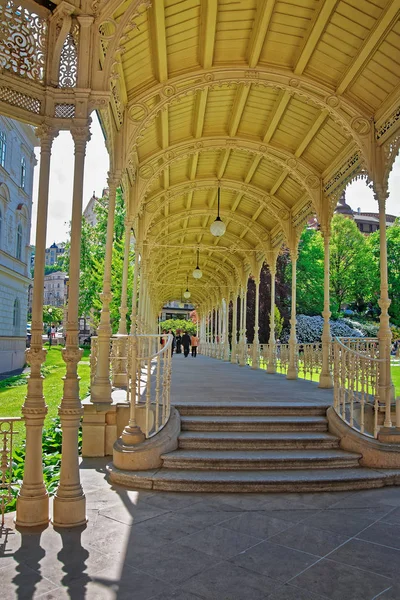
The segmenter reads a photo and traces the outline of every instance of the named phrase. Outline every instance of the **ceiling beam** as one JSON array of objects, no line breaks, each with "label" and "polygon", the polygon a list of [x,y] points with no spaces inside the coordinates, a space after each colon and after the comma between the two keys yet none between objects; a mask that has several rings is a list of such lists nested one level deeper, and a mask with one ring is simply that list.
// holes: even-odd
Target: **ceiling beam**
[{"label": "ceiling beam", "polygon": [[254,221],[258,221],[257,220],[264,208],[261,204],[252,217],[253,222]]},{"label": "ceiling beam", "polygon": [[189,210],[191,208],[193,199],[193,191],[192,191],[188,193],[186,206],[186,210]]},{"label": "ceiling beam", "polygon": [[273,136],[286,109],[291,97],[288,91],[284,91],[280,93],[280,94],[275,104],[270,120],[267,130],[263,138],[264,143],[269,143]]},{"label": "ceiling beam", "polygon": [[381,16],[360,49],[357,53],[354,61],[350,64],[338,85],[336,91],[339,95],[343,94],[357,77],[364,66],[374,53],[384,37],[386,36],[388,30],[398,18],[400,13],[399,0],[391,0],[383,11]]},{"label": "ceiling beam", "polygon": [[218,2],[215,0],[201,0],[201,21],[200,42],[199,46],[200,48],[200,63],[204,69],[212,68],[215,42],[218,8]]},{"label": "ceiling beam", "polygon": [[153,63],[156,77],[161,84],[168,79],[167,56],[166,31],[165,20],[164,0],[153,0],[152,7],[149,12],[150,18],[151,35],[149,37],[152,48]]},{"label": "ceiling beam", "polygon": [[329,116],[329,112],[326,108],[325,110],[321,111],[315,120],[312,126],[300,144],[295,152],[295,157],[300,157],[306,149],[307,147],[323,125]]},{"label": "ceiling beam", "polygon": [[276,193],[279,188],[283,183],[288,175],[288,171],[284,170],[278,178],[274,185],[273,186],[270,191],[270,194],[273,195]]},{"label": "ceiling beam", "polygon": [[253,176],[257,168],[263,157],[264,156],[260,155],[254,158],[251,165],[250,166],[247,174],[245,179],[245,183],[250,183]]},{"label": "ceiling beam", "polygon": [[229,131],[229,136],[233,137],[236,135],[243,113],[250,90],[251,86],[250,85],[240,84],[237,91],[234,103],[230,120]]},{"label": "ceiling beam", "polygon": [[262,50],[268,30],[275,3],[275,0],[263,0],[257,4],[258,6],[250,40],[248,46],[247,58],[250,69],[257,66]]},{"label": "ceiling beam", "polygon": [[194,153],[196,154],[193,154],[190,162],[189,175],[189,179],[191,180],[195,180],[196,176],[198,163],[199,157],[199,153]]},{"label": "ceiling beam", "polygon": [[196,139],[202,137],[203,130],[204,126],[205,117],[208,92],[208,88],[198,91],[196,96],[194,120],[193,135]]},{"label": "ceiling beam", "polygon": [[245,193],[239,192],[231,208],[231,212],[235,212],[237,209],[241,200]]},{"label": "ceiling beam", "polygon": [[338,0],[325,0],[325,2],[320,2],[319,7],[314,18],[311,22],[308,32],[308,35],[305,39],[298,59],[294,71],[295,75],[301,75],[304,71],[329,21],[333,12],[338,4]]},{"label": "ceiling beam", "polygon": [[217,177],[219,180],[223,177],[229,158],[231,150],[229,148],[222,151],[220,162],[217,173]]}]

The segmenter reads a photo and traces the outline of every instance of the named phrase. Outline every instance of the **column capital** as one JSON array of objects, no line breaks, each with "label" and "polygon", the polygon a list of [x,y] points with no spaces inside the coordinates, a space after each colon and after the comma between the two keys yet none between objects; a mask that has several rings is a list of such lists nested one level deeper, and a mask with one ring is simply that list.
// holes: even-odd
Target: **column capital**
[{"label": "column capital", "polygon": [[119,172],[113,172],[109,171],[108,174],[107,180],[109,188],[115,188],[115,189],[120,185],[121,181],[121,173]]},{"label": "column capital", "polygon": [[375,199],[378,203],[379,208],[384,211],[385,211],[386,205],[386,201],[388,197],[388,191],[387,186],[378,183],[374,183],[373,186],[374,195]]},{"label": "column capital", "polygon": [[94,17],[90,15],[81,15],[76,17],[79,23],[81,28],[88,28],[92,25],[94,21]]},{"label": "column capital", "polygon": [[43,123],[36,128],[35,129],[35,133],[36,137],[40,139],[41,143],[41,149],[47,144],[51,145],[53,141],[59,134],[59,129],[50,124],[46,123]]},{"label": "column capital", "polygon": [[85,152],[86,148],[86,144],[90,141],[91,136],[90,129],[90,122],[88,125],[82,126],[73,125],[70,130],[74,141],[75,147],[75,152]]}]

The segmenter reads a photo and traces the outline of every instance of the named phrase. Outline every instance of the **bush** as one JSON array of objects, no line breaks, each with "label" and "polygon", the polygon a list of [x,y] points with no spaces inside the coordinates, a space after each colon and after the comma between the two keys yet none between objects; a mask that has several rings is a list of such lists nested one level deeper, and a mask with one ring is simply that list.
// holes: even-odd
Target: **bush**
[{"label": "bush", "polygon": [[368,337],[377,337],[378,332],[379,328],[379,324],[369,322],[361,323],[357,321],[351,319],[345,318],[342,320],[348,325],[354,329],[359,331],[363,336]]},{"label": "bush", "polygon": [[[322,316],[315,316],[297,315],[297,323],[296,330],[298,343],[311,343],[320,342],[322,334],[324,322]],[[330,320],[331,330],[332,337],[363,337],[360,331],[351,327],[342,319],[335,320],[337,321]],[[289,339],[290,329],[286,328],[283,332],[281,341],[286,344]]]}]

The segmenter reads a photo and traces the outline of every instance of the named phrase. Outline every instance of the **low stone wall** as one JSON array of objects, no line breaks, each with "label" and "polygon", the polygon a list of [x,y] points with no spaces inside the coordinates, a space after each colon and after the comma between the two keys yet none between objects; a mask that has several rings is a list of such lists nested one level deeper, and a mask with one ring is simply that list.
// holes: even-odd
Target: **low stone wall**
[{"label": "low stone wall", "polygon": [[345,450],[355,452],[362,455],[360,462],[361,465],[366,467],[388,469],[400,469],[400,444],[392,444],[384,443],[371,437],[367,437],[348,426],[337,414],[331,406],[327,412],[329,431],[340,438],[340,447]]},{"label": "low stone wall", "polygon": [[25,357],[26,341],[25,337],[8,337],[0,336],[0,373],[6,373],[18,370],[23,368],[26,362]]}]

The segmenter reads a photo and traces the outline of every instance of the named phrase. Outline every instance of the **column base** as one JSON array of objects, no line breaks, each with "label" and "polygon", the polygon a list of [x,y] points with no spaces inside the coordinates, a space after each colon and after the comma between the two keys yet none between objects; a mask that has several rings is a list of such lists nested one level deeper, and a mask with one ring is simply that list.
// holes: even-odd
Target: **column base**
[{"label": "column base", "polygon": [[322,389],[332,389],[333,387],[333,379],[330,373],[328,374],[321,373],[319,381],[318,387]]},{"label": "column base", "polygon": [[112,404],[112,387],[109,379],[99,379],[94,381],[91,387],[91,403],[97,403]]},{"label": "column base", "polygon": [[50,520],[49,515],[49,497],[46,491],[44,495],[36,497],[22,496],[19,494],[17,498],[15,523],[17,527],[30,527],[47,526]]},{"label": "column base", "polygon": [[297,380],[298,378],[298,371],[294,368],[289,368],[287,373],[286,378],[288,380]]},{"label": "column base", "polygon": [[276,367],[273,365],[268,365],[266,371],[269,374],[276,374]]},{"label": "column base", "polygon": [[86,510],[86,499],[83,493],[79,497],[66,498],[55,496],[53,504],[53,516],[52,523],[54,527],[64,528],[69,527],[76,527],[84,525],[87,523]]},{"label": "column base", "polygon": [[378,433],[378,441],[385,443],[400,444],[400,428],[394,427],[382,427]]},{"label": "column base", "polygon": [[145,441],[145,434],[141,430],[139,426],[133,427],[128,426],[124,430],[121,435],[121,440],[125,446],[132,446],[141,443]]}]

